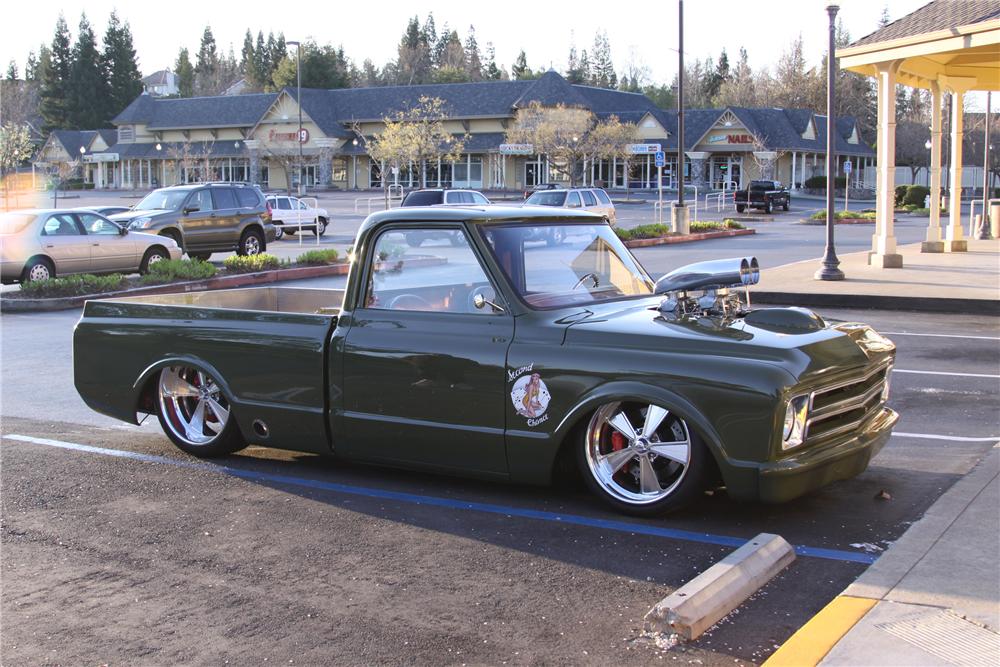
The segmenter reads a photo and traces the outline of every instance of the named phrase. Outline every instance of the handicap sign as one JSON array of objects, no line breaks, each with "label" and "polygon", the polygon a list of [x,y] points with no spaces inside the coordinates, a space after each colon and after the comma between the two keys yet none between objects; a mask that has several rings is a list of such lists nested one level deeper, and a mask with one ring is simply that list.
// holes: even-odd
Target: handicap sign
[{"label": "handicap sign", "polygon": [[662,151],[657,151],[655,155],[655,167],[665,167],[665,153]]},{"label": "handicap sign", "polygon": [[848,160],[844,162],[843,166],[843,170],[845,174],[850,174],[852,171],[852,161]]}]

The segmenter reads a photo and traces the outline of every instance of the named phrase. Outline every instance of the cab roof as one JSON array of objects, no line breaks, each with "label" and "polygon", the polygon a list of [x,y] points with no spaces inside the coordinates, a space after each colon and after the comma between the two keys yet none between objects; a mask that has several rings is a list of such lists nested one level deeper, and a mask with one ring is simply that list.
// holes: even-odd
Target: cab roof
[{"label": "cab roof", "polygon": [[601,222],[604,217],[594,213],[542,206],[515,206],[496,204],[471,206],[461,205],[449,205],[401,208],[374,213],[363,222],[359,232],[367,231],[374,227],[390,221],[463,222],[478,224],[499,224],[513,222],[522,222],[534,224],[542,224],[560,222]]}]

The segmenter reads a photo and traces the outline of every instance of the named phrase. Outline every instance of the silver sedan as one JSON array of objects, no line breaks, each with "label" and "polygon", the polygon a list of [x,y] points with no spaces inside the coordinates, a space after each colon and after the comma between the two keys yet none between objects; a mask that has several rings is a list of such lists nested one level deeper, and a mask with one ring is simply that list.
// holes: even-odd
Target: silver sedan
[{"label": "silver sedan", "polygon": [[176,242],[165,236],[132,232],[92,210],[80,209],[35,209],[15,211],[0,214],[0,278],[4,284],[45,279],[68,274],[146,273],[152,264],[167,259],[180,259],[182,251]]}]

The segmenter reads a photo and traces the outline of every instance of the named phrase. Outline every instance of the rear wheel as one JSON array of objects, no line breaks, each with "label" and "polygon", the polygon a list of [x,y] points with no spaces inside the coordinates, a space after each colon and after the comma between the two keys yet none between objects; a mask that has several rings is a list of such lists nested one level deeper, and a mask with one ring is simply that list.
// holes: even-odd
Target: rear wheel
[{"label": "rear wheel", "polygon": [[191,259],[202,261],[208,261],[212,254],[211,252],[207,252],[193,253],[189,252],[188,255]]},{"label": "rear wheel", "polygon": [[327,220],[324,218],[319,218],[314,229],[314,234],[319,237],[324,235],[327,227]]},{"label": "rear wheel", "polygon": [[787,200],[783,205],[783,207],[782,207],[785,212],[789,211],[790,205],[790,204]]},{"label": "rear wheel", "polygon": [[690,429],[684,419],[661,406],[649,403],[627,402],[614,402],[603,405],[595,411],[578,446],[578,465],[589,487],[606,502],[620,511],[639,516],[653,516],[676,510],[694,500],[704,489],[711,466],[707,449]]},{"label": "rear wheel", "polygon": [[738,213],[743,213],[745,210],[745,206],[743,205],[738,205],[737,204],[736,209]]},{"label": "rear wheel", "polygon": [[139,273],[144,275],[148,273],[150,266],[159,262],[164,261],[169,259],[169,255],[165,249],[158,246],[147,249],[139,266]]},{"label": "rear wheel", "polygon": [[158,418],[165,433],[178,448],[195,456],[204,457],[222,456],[240,450],[247,445],[232,415],[231,405],[223,394],[217,381],[210,375],[196,368],[188,366],[173,366],[162,369],[157,385],[158,399]]},{"label": "rear wheel", "polygon": [[237,255],[250,256],[259,254],[264,251],[265,245],[262,235],[256,230],[251,229],[245,231],[241,237],[237,251]]},{"label": "rear wheel", "polygon": [[33,258],[28,261],[23,270],[21,279],[22,283],[50,279],[56,276],[54,267],[51,261],[46,258]]},{"label": "rear wheel", "polygon": [[284,229],[280,226],[276,226],[275,229],[275,240],[279,240],[283,237],[284,233]]}]

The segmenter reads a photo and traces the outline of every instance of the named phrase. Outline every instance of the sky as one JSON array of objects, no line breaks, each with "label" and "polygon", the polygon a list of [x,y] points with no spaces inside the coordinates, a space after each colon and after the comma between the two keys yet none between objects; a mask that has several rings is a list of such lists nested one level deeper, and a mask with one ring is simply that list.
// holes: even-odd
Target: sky
[{"label": "sky", "polygon": [[[130,23],[142,73],[172,67],[179,49],[185,45],[195,57],[205,25],[210,25],[222,52],[232,45],[238,59],[246,29],[283,32],[287,40],[306,39],[343,46],[348,57],[360,65],[368,57],[380,66],[396,55],[396,47],[410,16],[417,15],[422,23],[432,11],[439,31],[446,22],[464,39],[470,24],[475,26],[480,49],[493,41],[499,64],[509,68],[523,48],[531,68],[565,70],[570,43],[588,50],[598,29],[607,31],[617,71],[622,72],[630,60],[648,68],[652,82],[669,83],[677,71],[677,0],[633,0],[619,5],[613,1],[542,2],[535,4],[439,0],[427,3],[391,0],[376,2],[266,2],[262,0],[141,2],[120,0],[31,0],[9,0],[0,32],[0,68],[15,58],[21,75],[28,52],[51,42],[57,17],[62,11],[74,37],[83,10],[100,38],[112,10],[117,9],[120,18]],[[827,45],[827,0],[689,0],[685,4],[685,59],[717,57],[724,47],[733,63],[741,45],[747,49],[752,67],[772,66],[795,37],[801,34],[807,59],[816,65]],[[841,0],[839,16],[854,40],[875,30],[884,6],[894,20],[923,5],[930,0]]]}]

